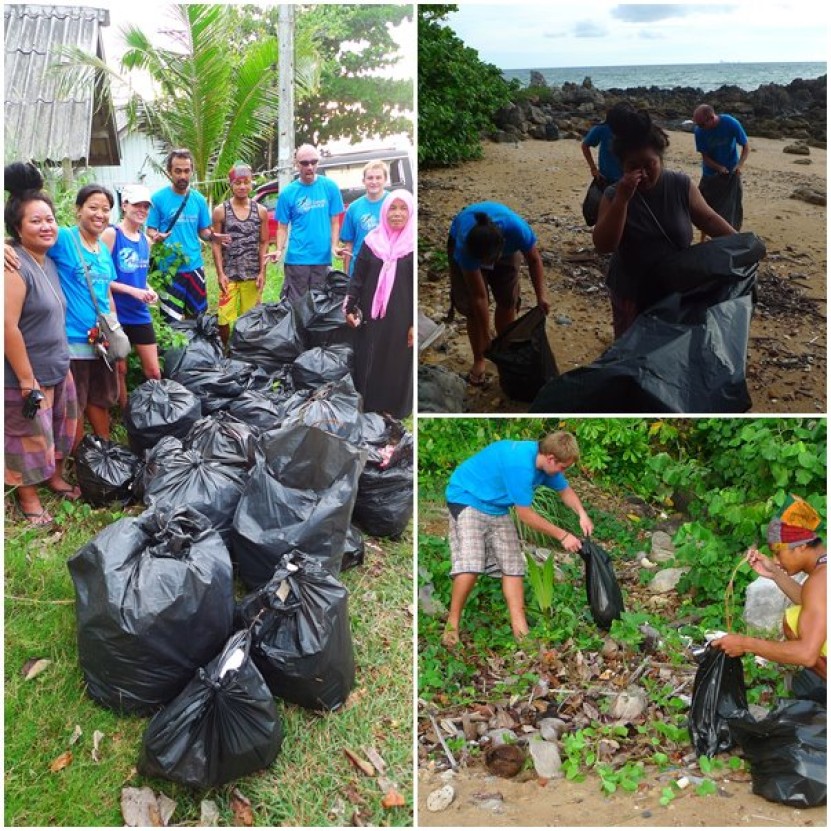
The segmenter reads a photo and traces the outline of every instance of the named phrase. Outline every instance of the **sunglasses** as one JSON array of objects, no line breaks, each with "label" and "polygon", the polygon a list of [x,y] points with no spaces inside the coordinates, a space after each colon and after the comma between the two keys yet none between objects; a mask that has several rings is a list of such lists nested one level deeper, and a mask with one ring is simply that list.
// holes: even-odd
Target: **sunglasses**
[{"label": "sunglasses", "polygon": [[303,167],[318,165],[319,159],[314,160],[304,160],[298,161],[298,164]]}]

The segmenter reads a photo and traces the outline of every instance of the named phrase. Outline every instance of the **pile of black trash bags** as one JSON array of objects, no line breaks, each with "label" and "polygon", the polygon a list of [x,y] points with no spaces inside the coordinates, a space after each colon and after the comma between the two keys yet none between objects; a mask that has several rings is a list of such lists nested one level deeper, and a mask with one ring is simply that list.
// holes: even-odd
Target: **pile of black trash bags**
[{"label": "pile of black trash bags", "polygon": [[[345,587],[338,574],[364,562],[364,536],[399,538],[413,511],[413,440],[401,422],[364,410],[351,378],[351,334],[341,312],[347,276],[333,271],[325,289],[312,291],[296,303],[262,304],[239,319],[225,359],[213,315],[181,326],[188,344],[165,353],[165,379],[146,382],[130,394],[125,421],[130,448],[87,435],[76,452],[77,478],[84,498],[93,504],[143,502],[147,509],[138,516],[119,519],[77,552],[67,563],[75,586],[79,660],[90,697],[119,713],[152,716],[141,744],[139,771],[197,788],[215,787],[272,764],[284,738],[275,697],[320,712],[340,709],[355,683],[355,665]],[[234,578],[239,578],[249,594],[235,603]]]},{"label": "pile of black trash bags", "polygon": [[758,722],[749,711],[741,659],[729,656],[721,650],[708,646],[698,656],[699,664],[694,683],[688,723],[691,741],[697,755],[710,757],[738,746],[750,767],[753,792],[768,800],[798,808],[804,808],[827,804],[827,703],[825,694],[813,697],[781,699],[777,707]]}]

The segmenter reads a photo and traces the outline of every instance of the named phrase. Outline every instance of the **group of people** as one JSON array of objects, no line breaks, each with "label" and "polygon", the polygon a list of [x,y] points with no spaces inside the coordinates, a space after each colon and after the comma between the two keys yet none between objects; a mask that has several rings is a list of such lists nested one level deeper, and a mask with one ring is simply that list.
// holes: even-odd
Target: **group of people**
[{"label": "group of people", "polygon": [[[592,238],[597,252],[612,255],[606,279],[611,298],[614,338],[620,338],[660,293],[660,265],[668,254],[691,247],[694,225],[704,237],[719,237],[739,232],[742,222],[741,172],[750,152],[747,136],[738,120],[727,114],[717,114],[709,104],[698,105],[693,114],[696,149],[702,156],[702,178],[697,185],[684,173],[664,169],[664,155],[669,143],[669,136],[645,113],[624,102],[610,108],[604,122],[590,129],[580,146],[600,195]],[[527,221],[504,204],[484,200],[461,209],[451,223],[447,245],[452,307],[465,317],[473,360],[466,381],[476,387],[485,381],[485,353],[491,341],[489,293],[495,302],[494,327],[499,336],[515,318],[520,304],[519,267],[524,256],[538,306],[547,314],[550,308],[537,237]],[[590,151],[599,146],[597,163]]]},{"label": "group of people", "polygon": [[[463,610],[480,575],[499,577],[514,637],[520,642],[529,634],[524,601],[525,559],[511,510],[519,523],[553,538],[564,550],[574,553],[581,549],[582,538],[544,518],[532,506],[537,488],[550,487],[576,516],[583,537],[591,537],[594,524],[564,473],[579,461],[580,451],[575,436],[560,430],[537,441],[500,440],[489,445],[461,463],[450,476],[445,494],[449,517],[451,600],[441,643],[450,650],[459,645]],[[775,582],[793,604],[786,610],[783,622],[784,642],[730,633],[712,641],[711,646],[735,657],[750,654],[802,668],[791,680],[794,695],[824,699],[827,680],[827,558],[819,514],[806,501],[792,496],[768,525],[767,542],[772,558],[761,553],[755,546],[748,549],[745,558],[756,573]],[[808,578],[801,584],[793,577],[803,571]]]},{"label": "group of people", "polygon": [[[280,193],[277,206],[277,250],[270,254],[267,210],[252,198],[253,170],[240,161],[228,173],[230,197],[210,210],[207,199],[192,186],[195,165],[188,149],[173,149],[164,161],[170,184],[154,193],[138,183],[121,190],[121,220],[111,225],[114,194],[99,184],[83,185],[75,199],[76,224],[58,228],[54,205],[39,170],[32,163],[14,163],[5,167],[5,221],[9,240],[5,252],[5,483],[15,489],[19,513],[30,525],[47,526],[53,519],[40,500],[38,486],[45,485],[68,500],[79,499],[79,489],[65,481],[63,461],[83,439],[86,418],[94,434],[110,438],[110,409],[117,403],[127,406],[126,363],[103,360],[97,347],[99,314],[114,311],[148,379],[162,377],[150,306],[158,302],[161,318],[169,323],[202,314],[208,307],[202,243],[211,245],[219,289],[218,320],[223,343],[227,344],[235,320],[262,300],[267,264],[284,258],[283,299],[291,302],[326,283],[334,257],[342,257],[351,277],[344,303],[344,324],[356,328],[354,381],[366,409],[404,418],[412,412],[414,197],[406,190],[385,191],[388,171],[384,162],[371,162],[363,173],[367,194],[348,207],[341,230],[342,198],[336,183],[316,173],[319,155],[312,145],[302,145],[294,156],[299,177]],[[158,269],[170,275],[159,294],[147,283],[153,246]]]}]

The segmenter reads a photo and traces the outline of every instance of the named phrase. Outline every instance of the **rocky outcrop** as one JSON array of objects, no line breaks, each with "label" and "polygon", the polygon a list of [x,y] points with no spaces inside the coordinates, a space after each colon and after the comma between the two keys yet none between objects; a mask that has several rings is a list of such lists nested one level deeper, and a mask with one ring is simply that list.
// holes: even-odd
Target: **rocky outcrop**
[{"label": "rocky outcrop", "polygon": [[498,141],[518,141],[527,139],[554,140],[561,138],[582,138],[591,126],[603,120],[608,107],[620,101],[627,101],[637,108],[645,108],[664,128],[692,130],[692,112],[699,103],[709,103],[719,112],[726,112],[738,117],[750,137],[784,138],[817,147],[825,147],[827,138],[827,76],[809,80],[797,79],[786,85],[768,84],[750,92],[729,84],[707,94],[694,87],[661,88],[654,86],[598,91],[587,77],[582,84],[566,83],[561,86],[546,86],[541,73],[533,71],[530,91],[521,91],[513,102],[499,111],[494,118],[494,130],[487,136]]}]

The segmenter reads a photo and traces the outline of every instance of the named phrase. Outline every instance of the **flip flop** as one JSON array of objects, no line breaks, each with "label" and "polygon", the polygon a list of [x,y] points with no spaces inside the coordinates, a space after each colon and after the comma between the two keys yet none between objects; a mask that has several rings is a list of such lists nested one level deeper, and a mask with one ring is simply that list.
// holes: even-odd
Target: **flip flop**
[{"label": "flip flop", "polygon": [[71,486],[67,488],[56,488],[48,486],[49,490],[65,499],[75,502],[81,498],[81,494],[80,490],[77,486],[73,487]]},{"label": "flip flop", "polygon": [[480,373],[473,373],[471,370],[465,377],[466,382],[470,385],[476,387],[483,387],[487,385],[489,381],[489,376],[484,370]]},{"label": "flip flop", "polygon": [[33,527],[47,527],[51,525],[55,519],[44,509],[38,512],[30,512],[24,511],[18,503],[17,508],[18,513]]}]

